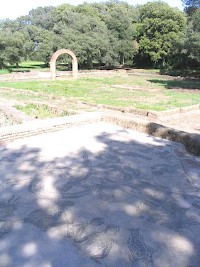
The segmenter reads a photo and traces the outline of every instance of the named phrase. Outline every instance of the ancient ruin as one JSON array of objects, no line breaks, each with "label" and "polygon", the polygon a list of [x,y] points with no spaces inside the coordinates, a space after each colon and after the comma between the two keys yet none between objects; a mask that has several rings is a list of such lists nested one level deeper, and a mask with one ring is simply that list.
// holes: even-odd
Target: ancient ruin
[{"label": "ancient ruin", "polygon": [[72,60],[72,74],[74,79],[76,79],[78,76],[78,61],[76,55],[71,50],[67,49],[61,49],[57,51],[52,55],[50,62],[50,68],[51,76],[53,80],[56,78],[56,61],[59,56],[63,54],[69,54],[67,55],[71,56]]}]

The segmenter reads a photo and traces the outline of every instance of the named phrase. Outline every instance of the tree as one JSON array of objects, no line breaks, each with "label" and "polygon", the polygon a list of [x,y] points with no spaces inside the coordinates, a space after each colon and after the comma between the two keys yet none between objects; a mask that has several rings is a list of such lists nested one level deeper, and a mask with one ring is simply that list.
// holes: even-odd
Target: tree
[{"label": "tree", "polygon": [[109,1],[104,4],[104,8],[99,9],[101,13],[100,17],[105,23],[109,31],[109,35],[115,38],[110,39],[114,41],[111,44],[113,48],[116,57],[114,61],[121,65],[128,64],[132,65],[134,56],[136,52],[135,48],[133,44],[136,37],[136,28],[135,26],[138,21],[139,15],[138,9],[137,9],[130,5],[124,2],[118,1]]},{"label": "tree", "polygon": [[[181,63],[181,60],[186,60],[192,62],[198,62],[199,52],[199,13],[193,12],[189,17],[186,32],[186,18],[184,13],[161,2],[148,3],[142,6],[134,7],[122,1],[114,0],[102,3],[84,4],[76,6],[65,4],[55,7],[41,7],[31,10],[28,15],[20,17],[16,20],[12,21],[8,20],[1,23],[0,38],[0,65],[10,62],[17,64],[23,59],[39,60],[48,63],[52,54],[57,50],[61,48],[67,48],[73,50],[76,54],[78,58],[80,66],[91,67],[95,64],[107,66],[132,65],[134,61],[154,65],[163,66],[169,64]],[[185,4],[199,7],[199,1],[192,0],[182,0]],[[61,57],[58,59],[65,59]]]},{"label": "tree", "polygon": [[32,25],[40,27],[47,30],[51,30],[54,24],[54,19],[53,12],[55,9],[55,7],[49,6],[45,7],[39,7],[35,9],[33,9],[29,12],[29,16],[31,24]]},{"label": "tree", "polygon": [[26,36],[26,41],[24,45],[24,49],[26,49],[26,53],[29,55],[29,59],[41,61],[45,62],[45,64],[48,64],[50,57],[54,51],[53,50],[53,33],[45,29],[32,25],[30,25],[26,27],[24,31],[24,35]]},{"label": "tree", "polygon": [[54,26],[53,31],[56,35],[54,43],[54,49],[56,50],[65,47],[73,50],[76,54],[79,60],[79,65],[85,66],[92,67],[93,63],[95,62],[100,64],[105,62],[104,59],[109,48],[109,35],[108,30],[104,22],[99,19],[101,18],[94,16],[90,16],[83,14],[81,14],[72,9],[68,6],[62,6],[62,10],[59,6],[59,12],[54,11],[57,12],[56,23]]},{"label": "tree", "polygon": [[10,29],[11,33],[19,32],[24,36],[23,51],[23,55],[26,60],[29,59],[40,60],[48,62],[52,53],[61,48],[68,48],[73,50],[78,57],[80,65],[85,66],[92,67],[94,63],[101,65],[112,66],[122,64],[132,64],[134,56],[136,52],[134,44],[136,37],[136,29],[135,25],[139,17],[138,9],[121,1],[110,1],[105,3],[83,4],[78,6],[74,6],[66,4],[61,5],[57,7],[41,7],[31,10],[28,15],[20,17],[16,20],[12,22],[8,21],[4,24],[4,28]]},{"label": "tree", "polygon": [[25,41],[24,35],[23,34],[20,30],[18,23],[14,21],[7,20],[3,22],[2,22],[1,26],[0,35],[0,48],[1,52],[0,57],[0,63],[1,67],[7,64],[7,63],[11,64],[15,64],[18,65],[23,57],[24,53],[24,50],[23,45]]},{"label": "tree", "polygon": [[[185,48],[187,52],[188,56],[192,61],[193,65],[197,65],[200,63],[200,9],[196,9],[192,15],[191,16],[188,22],[187,31],[186,35]],[[196,64],[195,63],[196,61]]]},{"label": "tree", "polygon": [[173,51],[173,44],[180,38],[181,34],[185,31],[186,23],[186,19],[183,13],[177,9],[169,7],[169,5],[162,2],[155,2],[151,3],[148,3],[140,7],[140,16],[141,24],[138,25],[138,32],[139,54],[140,60],[141,60],[147,63],[159,65],[164,66],[171,55]]}]

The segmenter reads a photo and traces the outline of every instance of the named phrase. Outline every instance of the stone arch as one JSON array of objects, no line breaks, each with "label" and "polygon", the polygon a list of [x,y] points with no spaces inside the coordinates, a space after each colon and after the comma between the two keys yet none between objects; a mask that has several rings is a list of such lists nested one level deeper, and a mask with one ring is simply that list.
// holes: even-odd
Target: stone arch
[{"label": "stone arch", "polygon": [[67,49],[59,49],[61,50],[57,50],[52,56],[50,62],[50,68],[51,76],[53,80],[56,78],[56,61],[59,56],[63,54],[67,54],[71,56],[72,60],[72,72],[73,78],[77,78],[78,76],[78,61],[76,55],[71,50]]}]

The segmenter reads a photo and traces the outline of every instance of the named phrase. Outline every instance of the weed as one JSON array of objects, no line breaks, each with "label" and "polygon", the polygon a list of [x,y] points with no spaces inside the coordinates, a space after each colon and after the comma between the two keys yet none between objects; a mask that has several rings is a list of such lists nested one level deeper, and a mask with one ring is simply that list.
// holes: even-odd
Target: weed
[{"label": "weed", "polygon": [[49,118],[61,116],[67,116],[70,114],[66,111],[59,111],[50,107],[49,106],[44,104],[40,105],[32,104],[34,103],[30,103],[26,105],[15,105],[15,108],[19,110],[32,117],[37,118]]}]

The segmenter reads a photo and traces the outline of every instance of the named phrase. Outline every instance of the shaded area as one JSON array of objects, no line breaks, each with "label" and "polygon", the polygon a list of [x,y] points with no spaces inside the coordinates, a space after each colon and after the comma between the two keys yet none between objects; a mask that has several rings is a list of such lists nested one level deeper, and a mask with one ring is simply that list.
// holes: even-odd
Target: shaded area
[{"label": "shaded area", "polygon": [[185,77],[189,77],[200,78],[200,69],[170,69],[172,70],[164,69],[160,69],[160,74],[163,75],[178,76]]},{"label": "shaded area", "polygon": [[16,267],[33,266],[168,266],[170,261],[170,266],[200,266],[200,244],[199,240],[200,220],[200,202],[199,159],[186,154],[181,145],[140,134],[120,127],[116,127],[103,123],[99,123],[34,137],[1,146],[0,185],[0,261],[3,266]]},{"label": "shaded area", "polygon": [[47,64],[43,63],[36,63],[30,62],[32,63],[22,64],[24,65],[12,66],[8,67],[10,70],[10,72],[30,72],[31,70],[38,69],[42,69],[47,68]]},{"label": "shaded area", "polygon": [[1,69],[0,74],[15,73],[20,73],[18,72],[26,73],[36,70],[46,69],[48,66],[49,65],[42,62],[25,62],[17,65],[4,65],[2,71]]},{"label": "shaded area", "polygon": [[181,89],[196,90],[200,90],[200,80],[198,79],[182,79],[170,80],[154,79],[150,79],[148,80],[152,83],[163,85],[168,89]]}]

